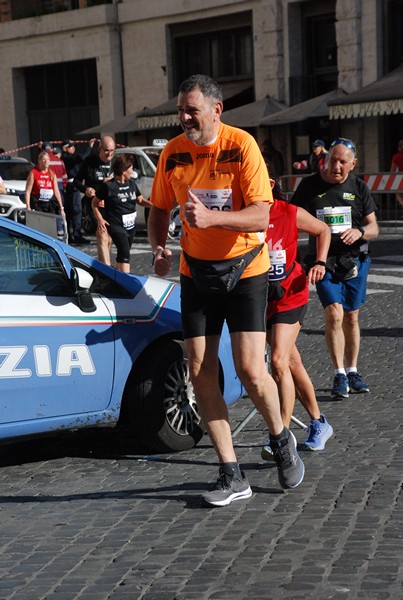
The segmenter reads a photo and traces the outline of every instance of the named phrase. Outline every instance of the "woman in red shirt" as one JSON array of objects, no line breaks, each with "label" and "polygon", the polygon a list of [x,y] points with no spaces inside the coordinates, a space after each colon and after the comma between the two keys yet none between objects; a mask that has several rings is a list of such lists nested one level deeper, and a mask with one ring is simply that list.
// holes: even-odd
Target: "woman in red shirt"
[{"label": "woman in red shirt", "polygon": [[[271,265],[269,273],[269,298],[267,312],[267,340],[271,348],[271,370],[278,387],[283,421],[285,426],[289,427],[294,407],[296,394],[311,418],[308,435],[304,447],[311,450],[322,450],[333,431],[326,419],[320,412],[312,382],[302,362],[296,343],[307,307],[309,292],[308,286],[323,278],[331,235],[328,226],[301,208],[290,204],[281,199],[281,193],[275,182],[271,179],[275,201],[270,213],[270,223],[266,235]],[[298,248],[299,230],[317,238],[316,261],[306,275],[300,259]],[[262,449],[262,457],[268,460],[271,456],[270,445],[265,445]]]},{"label": "woman in red shirt", "polygon": [[62,214],[64,217],[64,210],[56,176],[49,167],[50,161],[49,154],[45,151],[39,152],[37,163],[30,172],[27,179],[25,194],[25,200],[28,209],[38,211],[54,214]]}]

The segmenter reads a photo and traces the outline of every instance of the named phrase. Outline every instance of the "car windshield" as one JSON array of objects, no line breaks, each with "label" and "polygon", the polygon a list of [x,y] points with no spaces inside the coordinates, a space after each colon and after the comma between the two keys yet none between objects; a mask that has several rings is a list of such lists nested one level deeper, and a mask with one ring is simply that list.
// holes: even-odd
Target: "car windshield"
[{"label": "car windshield", "polygon": [[147,156],[148,156],[155,166],[157,166],[158,161],[162,148],[145,148],[144,151]]},{"label": "car windshield", "polygon": [[31,163],[13,163],[0,161],[0,174],[4,181],[11,180],[26,180],[30,171],[31,171],[32,167]]}]

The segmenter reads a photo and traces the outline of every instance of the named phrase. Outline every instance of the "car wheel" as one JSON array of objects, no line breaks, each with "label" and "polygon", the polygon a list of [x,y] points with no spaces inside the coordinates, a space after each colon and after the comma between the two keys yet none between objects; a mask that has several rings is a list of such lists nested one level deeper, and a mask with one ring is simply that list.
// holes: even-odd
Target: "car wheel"
[{"label": "car wheel", "polygon": [[147,350],[136,364],[126,386],[124,401],[124,414],[126,422],[122,423],[123,426],[129,426],[136,438],[148,448],[154,452],[173,452],[185,450],[193,447],[202,439],[203,433],[191,383],[189,379],[187,361],[184,357],[180,343],[168,340]]}]

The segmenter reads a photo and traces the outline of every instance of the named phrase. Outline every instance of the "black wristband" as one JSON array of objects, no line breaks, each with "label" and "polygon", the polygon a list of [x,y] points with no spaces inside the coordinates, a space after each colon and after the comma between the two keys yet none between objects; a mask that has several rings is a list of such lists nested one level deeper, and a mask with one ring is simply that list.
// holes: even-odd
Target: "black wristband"
[{"label": "black wristband", "polygon": [[357,229],[361,232],[362,236],[362,238],[365,234],[365,230],[362,226],[358,226]]},{"label": "black wristband", "polygon": [[314,265],[318,265],[321,266],[326,267],[326,263],[325,262],[320,260],[316,260],[314,263]]}]

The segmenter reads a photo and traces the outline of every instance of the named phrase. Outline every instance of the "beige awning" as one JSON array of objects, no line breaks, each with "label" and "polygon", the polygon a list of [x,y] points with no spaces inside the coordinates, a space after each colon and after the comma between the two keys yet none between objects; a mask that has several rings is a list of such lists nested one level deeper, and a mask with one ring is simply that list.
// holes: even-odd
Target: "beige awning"
[{"label": "beige awning", "polygon": [[82,131],[76,133],[82,135],[101,133],[109,133],[114,134],[124,132],[137,130],[137,121],[136,112],[128,115],[118,117],[113,120],[103,123],[97,125]]},{"label": "beige awning", "polygon": [[381,78],[357,91],[347,95],[339,101],[329,101],[329,115],[331,119],[340,119],[355,118],[372,117],[397,114],[403,114],[403,65]]},{"label": "beige awning", "polygon": [[269,116],[282,110],[286,107],[284,104],[272,98],[268,97],[267,98],[240,106],[236,108],[223,112],[221,120],[225,123],[236,127],[245,128],[258,127],[262,118]]},{"label": "beige awning", "polygon": [[277,125],[284,125],[305,120],[309,118],[324,117],[329,115],[328,101],[342,96],[344,93],[341,89],[336,89],[285,109],[268,117],[262,118],[259,125],[268,125],[272,126]]},{"label": "beige awning", "polygon": [[[137,129],[151,129],[168,127],[179,126],[179,121],[177,113],[177,96],[171,98],[167,101],[153,108],[137,112]],[[223,92],[224,101],[228,100],[252,88],[250,80],[243,82],[233,82],[221,84]]]}]

